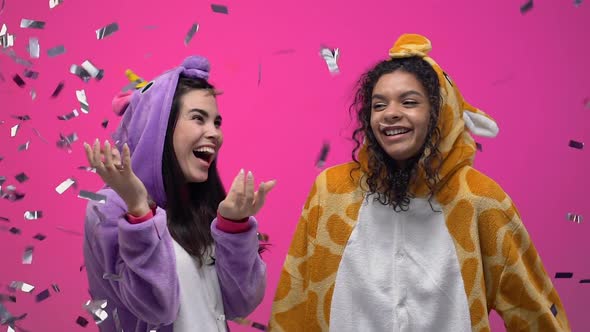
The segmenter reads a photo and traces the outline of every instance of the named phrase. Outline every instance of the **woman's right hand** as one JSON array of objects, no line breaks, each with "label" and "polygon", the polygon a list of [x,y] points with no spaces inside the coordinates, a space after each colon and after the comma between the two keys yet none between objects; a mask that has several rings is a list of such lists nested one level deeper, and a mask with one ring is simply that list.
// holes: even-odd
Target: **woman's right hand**
[{"label": "woman's right hand", "polygon": [[97,138],[92,147],[85,142],[84,145],[86,155],[91,167],[95,168],[97,172],[105,183],[115,191],[126,203],[130,214],[139,217],[143,216],[150,211],[148,203],[148,194],[145,186],[132,170],[130,152],[128,145],[124,144],[122,156],[116,147],[112,148],[107,139],[104,144],[104,148],[100,148],[100,142]]}]

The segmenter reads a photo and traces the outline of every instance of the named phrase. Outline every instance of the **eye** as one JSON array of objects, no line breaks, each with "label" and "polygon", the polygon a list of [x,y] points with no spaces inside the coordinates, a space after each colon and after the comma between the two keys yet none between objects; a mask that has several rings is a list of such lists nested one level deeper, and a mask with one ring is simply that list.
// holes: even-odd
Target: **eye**
[{"label": "eye", "polygon": [[406,100],[402,102],[405,107],[413,107],[419,104],[418,103],[418,102],[414,100]]},{"label": "eye", "polygon": [[198,115],[194,115],[192,118],[192,120],[198,120],[200,122],[204,122],[204,120],[203,116],[196,114]]},{"label": "eye", "polygon": [[222,124],[222,121],[220,120],[216,120],[214,123],[216,128],[220,128]]},{"label": "eye", "polygon": [[151,86],[155,83],[152,81],[148,83],[141,91],[142,95],[144,93],[151,88]]},{"label": "eye", "polygon": [[373,104],[372,108],[374,109],[372,110],[378,110],[376,111],[384,109],[386,106],[386,104],[384,103],[377,103]]}]

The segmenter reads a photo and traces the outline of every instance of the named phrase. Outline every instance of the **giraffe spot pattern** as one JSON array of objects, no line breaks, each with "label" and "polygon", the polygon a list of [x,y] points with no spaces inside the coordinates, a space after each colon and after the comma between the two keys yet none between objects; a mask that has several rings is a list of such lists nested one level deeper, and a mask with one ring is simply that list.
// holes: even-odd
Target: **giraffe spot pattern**
[{"label": "giraffe spot pattern", "polygon": [[282,270],[280,279],[283,281],[279,284],[279,286],[275,294],[275,301],[279,301],[283,299],[288,295],[291,290],[291,276],[284,270]]},{"label": "giraffe spot pattern", "polygon": [[317,234],[318,223],[323,214],[323,208],[317,205],[310,208],[308,216],[308,235],[313,238],[316,238]]},{"label": "giraffe spot pattern", "polygon": [[306,232],[299,231],[299,228],[307,228],[307,220],[302,216],[299,221],[297,228],[298,228],[294,235],[291,246],[288,253],[291,256],[298,258],[304,257],[307,253],[307,245]]},{"label": "giraffe spot pattern", "polygon": [[[508,321],[507,325],[509,330],[520,331],[530,331],[530,327],[527,321],[520,318],[520,317],[516,316],[512,316]],[[506,317],[505,320],[506,322]]]},{"label": "giraffe spot pattern", "polygon": [[315,181],[310,192],[308,196],[308,198],[304,206],[305,211],[306,210],[309,209],[311,202],[314,198],[317,193],[317,184]]},{"label": "giraffe spot pattern", "polygon": [[502,202],[506,198],[506,194],[501,188],[501,187],[492,182],[490,179],[481,173],[471,168],[467,173],[465,178],[470,191],[474,194],[478,196],[491,198],[497,200],[495,201]]},{"label": "giraffe spot pattern", "polygon": [[352,220],[356,220],[358,217],[358,215],[362,201],[358,201],[360,202],[350,203],[346,209],[346,214],[348,218]]},{"label": "giraffe spot pattern", "polygon": [[463,277],[465,290],[466,290],[467,296],[469,298],[475,284],[475,280],[477,272],[478,266],[478,260],[475,258],[469,258],[464,261],[461,269],[461,273]]},{"label": "giraffe spot pattern", "polygon": [[335,167],[327,170],[325,174],[326,174],[326,187],[328,192],[334,194],[343,194],[350,193],[356,190],[355,182],[351,181],[350,174],[351,167]]},{"label": "giraffe spot pattern", "polygon": [[518,246],[515,242],[515,238],[512,232],[506,232],[502,244],[502,253],[506,260],[506,264],[510,266],[514,264],[518,261],[519,257],[518,249],[512,249],[512,247],[518,248]]},{"label": "giraffe spot pattern", "polygon": [[462,248],[468,252],[472,252],[476,249],[474,243],[471,238],[471,234],[470,230],[474,209],[472,205],[466,200],[460,200],[449,214],[446,222],[448,230],[457,243],[459,243]]},{"label": "giraffe spot pattern", "polygon": [[504,300],[510,304],[527,310],[536,311],[540,310],[540,304],[533,299],[532,299],[526,290],[525,285],[523,281],[520,276],[514,273],[506,273],[500,286],[500,291]]},{"label": "giraffe spot pattern", "polygon": [[543,275],[537,273],[538,269],[537,268],[537,263],[539,259],[538,254],[535,248],[531,243],[528,248],[522,256],[522,259],[526,267],[528,275],[536,289],[540,292],[542,292],[544,288],[544,277],[545,271],[542,271]]},{"label": "giraffe spot pattern", "polygon": [[324,318],[327,325],[330,321],[331,305],[333,295],[335,286],[335,284],[332,284],[332,285],[325,295],[324,304],[323,302],[324,308]]},{"label": "giraffe spot pattern", "polygon": [[349,235],[352,231],[352,227],[347,224],[341,217],[336,214],[332,214],[329,218],[327,222],[327,229],[331,240],[335,243],[339,245],[344,245],[347,243]]},{"label": "giraffe spot pattern", "polygon": [[480,243],[483,254],[487,256],[495,256],[497,253],[497,238],[492,235],[498,234],[499,230],[508,223],[503,211],[496,209],[491,209],[483,211],[479,214],[478,223],[480,230],[479,232],[480,236]]},{"label": "giraffe spot pattern", "polygon": [[340,256],[332,254],[329,249],[325,247],[320,245],[316,245],[314,251],[313,255],[309,259],[309,264],[314,267],[309,273],[309,279],[314,282],[318,282],[323,280],[332,274],[337,270],[340,260]]},{"label": "giraffe spot pattern", "polygon": [[475,300],[471,305],[470,307],[471,319],[472,326],[476,326],[482,319],[484,315],[484,308],[480,300]]}]

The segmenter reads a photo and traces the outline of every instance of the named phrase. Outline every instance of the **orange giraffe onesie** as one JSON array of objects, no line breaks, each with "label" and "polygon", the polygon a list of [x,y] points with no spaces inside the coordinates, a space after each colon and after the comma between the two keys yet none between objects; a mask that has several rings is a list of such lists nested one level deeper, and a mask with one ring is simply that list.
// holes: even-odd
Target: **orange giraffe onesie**
[{"label": "orange giraffe onesie", "polygon": [[414,196],[408,212],[399,212],[368,199],[364,177],[368,166],[366,145],[359,152],[359,164],[351,162],[325,169],[316,179],[306,202],[287,256],[273,304],[270,331],[490,331],[488,312],[493,309],[498,312],[509,331],[569,331],[570,327],[561,301],[550,279],[511,199],[497,183],[471,167],[476,149],[471,134],[493,137],[499,130],[493,119],[465,101],[450,78],[428,54],[431,49],[430,41],[421,35],[402,35],[388,53],[391,58],[419,56],[432,65],[438,76],[443,102],[438,125],[442,138],[439,149],[443,159],[439,175],[439,189],[429,203],[423,168],[419,168],[416,177],[410,188]]}]

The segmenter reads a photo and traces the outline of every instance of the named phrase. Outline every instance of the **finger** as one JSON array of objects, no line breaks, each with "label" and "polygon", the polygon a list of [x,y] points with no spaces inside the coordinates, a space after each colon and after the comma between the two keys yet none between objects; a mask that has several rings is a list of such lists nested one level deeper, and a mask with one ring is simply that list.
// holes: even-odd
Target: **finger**
[{"label": "finger", "polygon": [[105,140],[104,147],[104,163],[106,168],[110,169],[114,168],[112,154],[111,146],[108,140]]},{"label": "finger", "polygon": [[104,169],[104,164],[102,163],[100,147],[100,142],[97,137],[94,143],[93,148],[93,165],[92,165],[98,172],[102,172]]},{"label": "finger", "polygon": [[123,146],[122,166],[127,170],[131,170],[131,162],[130,149],[126,142]]},{"label": "finger", "polygon": [[244,190],[245,196],[245,203],[247,207],[251,207],[254,203],[254,177],[251,171],[249,171],[246,178],[245,192]]},{"label": "finger", "polygon": [[122,160],[121,155],[118,149],[117,149],[115,145],[112,149],[113,163],[116,167],[118,166],[122,166]]},{"label": "finger", "polygon": [[256,193],[255,204],[254,203],[255,213],[256,213],[261,209],[264,204],[267,194],[273,189],[276,184],[276,180],[271,180],[271,181],[264,183],[264,182],[260,184],[258,192]]},{"label": "finger", "polygon": [[84,148],[87,160],[88,160],[90,166],[94,165],[93,164],[93,157],[92,150],[89,144],[85,142],[84,143]]},{"label": "finger", "polygon": [[243,197],[244,185],[244,171],[242,168],[234,179],[230,188],[230,190],[228,196],[230,196],[231,194],[232,199],[237,199]]}]

